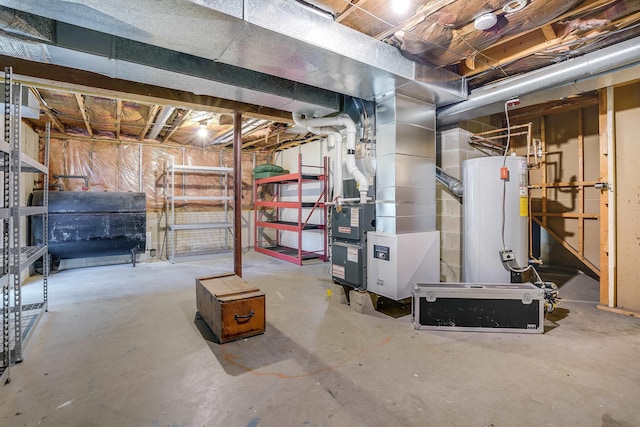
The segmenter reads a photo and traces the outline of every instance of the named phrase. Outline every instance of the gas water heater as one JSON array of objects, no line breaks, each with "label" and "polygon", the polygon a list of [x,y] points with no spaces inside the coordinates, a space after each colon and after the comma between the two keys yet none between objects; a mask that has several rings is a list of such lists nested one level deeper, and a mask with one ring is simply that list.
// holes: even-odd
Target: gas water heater
[{"label": "gas water heater", "polygon": [[[512,272],[506,267],[501,258],[506,253],[510,264],[525,268],[528,264],[527,241],[528,207],[528,184],[526,158],[517,156],[496,156],[466,160],[462,163],[464,188],[463,211],[464,234],[463,239],[463,281],[470,283],[508,283],[512,281]],[[502,167],[508,168],[507,173]]]}]

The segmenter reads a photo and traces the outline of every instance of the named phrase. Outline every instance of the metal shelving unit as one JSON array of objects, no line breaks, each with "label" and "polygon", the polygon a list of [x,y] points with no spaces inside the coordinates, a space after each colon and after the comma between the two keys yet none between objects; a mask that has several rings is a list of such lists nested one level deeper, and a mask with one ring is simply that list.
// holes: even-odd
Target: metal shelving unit
[{"label": "metal shelving unit", "polygon": [[[222,166],[206,166],[176,165],[173,157],[165,169],[166,184],[165,189],[166,198],[167,256],[170,262],[175,263],[177,259],[185,257],[204,256],[211,255],[213,251],[195,251],[184,253],[177,253],[177,236],[180,231],[215,230],[220,229],[224,230],[224,248],[218,252],[229,252],[229,239],[233,229],[233,224],[229,219],[229,203],[234,199],[229,194],[229,175],[233,172],[232,168]],[[223,221],[196,222],[177,222],[176,203],[186,203],[194,201],[201,202],[222,202],[223,212]],[[176,174],[182,174],[184,185],[184,177],[190,174],[196,174],[213,177],[218,175],[221,179],[221,195],[199,196],[184,195],[184,189],[181,196],[176,193]]]},{"label": "metal shelving unit", "polygon": [[[48,175],[50,123],[46,128],[44,148],[44,165],[21,152],[20,140],[22,89],[21,85],[13,82],[12,68],[6,67],[4,79],[4,140],[0,142],[0,150],[2,158],[3,188],[3,205],[0,211],[3,232],[2,249],[2,275],[0,279],[2,286],[2,353],[0,369],[1,382],[10,381],[10,368],[12,364],[23,361],[22,351],[25,344],[43,312],[47,311],[48,295],[48,264],[47,236],[45,232],[43,244],[38,246],[21,246],[22,218],[31,215],[41,215],[44,230],[48,230],[48,192],[44,190],[43,205],[32,207],[21,206],[20,194],[21,190],[20,181],[22,173],[35,173],[43,175],[43,188],[48,189]],[[21,289],[21,272],[42,257],[43,261],[43,301],[36,303],[23,304]]]},{"label": "metal shelving unit", "polygon": [[[300,265],[306,260],[315,259],[328,260],[327,251],[327,235],[326,224],[327,212],[325,204],[327,191],[328,173],[327,159],[325,157],[323,166],[302,165],[302,157],[299,153],[298,160],[298,172],[258,179],[254,180],[255,238],[255,251]],[[302,249],[305,243],[303,238],[308,231],[314,231],[321,234],[321,250],[308,250]],[[261,200],[258,188],[267,185],[273,185],[274,191],[273,200]],[[313,195],[306,195],[306,187],[311,185],[320,185],[319,190]],[[295,197],[285,197],[284,186],[295,187]],[[305,169],[313,168],[321,170],[320,174],[309,174],[301,172]],[[314,214],[322,211],[321,218],[312,221]],[[293,238],[286,239],[286,232],[293,233]]]}]

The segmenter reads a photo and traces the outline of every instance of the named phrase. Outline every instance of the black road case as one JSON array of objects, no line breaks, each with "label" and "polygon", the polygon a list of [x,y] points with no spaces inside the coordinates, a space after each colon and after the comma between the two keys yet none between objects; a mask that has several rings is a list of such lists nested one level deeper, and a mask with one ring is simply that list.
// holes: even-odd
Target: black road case
[{"label": "black road case", "polygon": [[532,333],[542,333],[544,329],[544,291],[531,283],[517,284],[438,283],[418,283],[413,287],[412,310],[412,322],[416,329],[464,331],[478,331]]}]

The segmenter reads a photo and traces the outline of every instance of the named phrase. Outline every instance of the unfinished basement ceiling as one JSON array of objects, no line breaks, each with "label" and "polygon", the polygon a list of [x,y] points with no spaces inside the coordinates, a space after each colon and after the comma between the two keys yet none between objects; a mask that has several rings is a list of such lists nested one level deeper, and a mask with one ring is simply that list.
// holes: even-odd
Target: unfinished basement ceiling
[{"label": "unfinished basement ceiling", "polygon": [[[423,80],[425,75],[437,77],[435,85],[446,94],[431,100],[439,106],[462,100],[467,90],[458,77],[463,76],[472,89],[577,57],[637,36],[640,29],[640,0],[405,0],[406,9],[398,13],[392,0],[292,0],[213,2],[197,0],[152,3],[145,1],[120,6],[95,0],[51,1],[45,7],[38,0],[0,0],[2,6],[0,37],[1,54],[39,65],[75,68],[116,80],[126,80],[240,102],[282,113],[271,117],[243,115],[243,149],[263,152],[284,149],[318,138],[292,126],[288,119],[290,112],[325,115],[338,110],[337,93],[369,99],[389,87],[419,97],[432,82]],[[54,131],[62,135],[220,148],[231,146],[232,121],[228,110],[219,113],[158,99],[150,102],[113,97],[47,86],[36,90],[47,115],[30,122],[40,132],[46,120],[52,120]],[[336,40],[317,40],[316,30],[336,34]],[[170,21],[184,30],[177,33],[167,27]],[[28,75],[29,69],[16,69],[18,73]],[[363,65],[367,58],[372,59],[372,66]],[[352,50],[355,43],[362,52]]]},{"label": "unfinished basement ceiling", "polygon": [[[47,121],[51,121],[52,137],[64,138],[116,139],[122,141],[135,141],[168,145],[191,146],[213,149],[222,149],[231,147],[233,142],[233,116],[227,113],[204,111],[160,103],[146,103],[130,100],[85,94],[69,91],[38,88],[31,88],[32,93],[40,103],[42,114],[39,119],[30,118],[26,119],[35,131],[43,132]],[[243,151],[278,151],[296,146],[319,137],[310,134],[305,130],[295,128],[292,124],[254,117],[243,117]]]},{"label": "unfinished basement ceiling", "polygon": [[[337,22],[397,47],[406,56],[417,61],[425,61],[451,70],[467,78],[471,89],[501,79],[560,62],[639,35],[640,31],[640,0],[405,0],[407,7],[402,13],[393,9],[394,1],[380,0],[309,0],[309,2],[333,15]],[[495,24],[484,30],[476,29],[475,20],[486,14],[495,17]]]}]

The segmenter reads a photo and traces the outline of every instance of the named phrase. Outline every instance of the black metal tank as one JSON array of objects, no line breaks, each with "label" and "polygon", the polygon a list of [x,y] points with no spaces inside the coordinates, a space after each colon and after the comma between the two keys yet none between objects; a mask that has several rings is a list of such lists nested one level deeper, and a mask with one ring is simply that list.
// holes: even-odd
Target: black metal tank
[{"label": "black metal tank", "polygon": [[[144,193],[122,192],[88,192],[50,191],[48,195],[49,199],[49,214],[48,237],[49,252],[53,258],[69,259],[128,254],[134,249],[137,253],[144,252],[146,239],[146,198]],[[42,244],[42,223],[41,216],[33,216],[30,221],[31,241],[34,245]],[[29,206],[42,206],[43,191],[34,191],[30,197]]]}]

